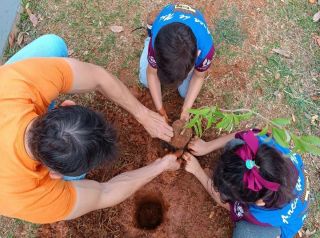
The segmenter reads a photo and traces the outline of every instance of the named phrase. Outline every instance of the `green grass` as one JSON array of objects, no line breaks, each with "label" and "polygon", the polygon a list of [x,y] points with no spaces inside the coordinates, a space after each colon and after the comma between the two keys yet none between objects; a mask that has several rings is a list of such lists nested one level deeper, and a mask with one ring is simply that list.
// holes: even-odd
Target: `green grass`
[{"label": "green grass", "polygon": [[242,47],[243,43],[246,38],[245,32],[241,29],[240,25],[241,19],[240,15],[237,9],[234,7],[229,11],[225,7],[222,14],[220,14],[224,16],[214,21],[214,25],[213,36],[216,48],[216,56],[222,58],[226,59],[229,64],[234,59],[240,54],[233,49],[235,47],[240,49]]}]

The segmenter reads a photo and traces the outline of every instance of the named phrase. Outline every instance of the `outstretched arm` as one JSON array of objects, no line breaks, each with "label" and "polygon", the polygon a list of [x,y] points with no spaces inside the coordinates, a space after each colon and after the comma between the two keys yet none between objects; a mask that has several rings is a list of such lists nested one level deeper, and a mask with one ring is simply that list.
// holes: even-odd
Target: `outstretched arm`
[{"label": "outstretched arm", "polygon": [[234,139],[235,135],[235,133],[233,133],[218,138],[211,141],[206,142],[201,139],[197,138],[193,138],[189,144],[188,147],[193,155],[200,156],[205,155],[216,150],[223,148],[230,140]]},{"label": "outstretched arm", "polygon": [[189,116],[188,110],[191,109],[201,89],[204,82],[204,78],[205,74],[204,72],[200,72],[195,69],[192,76],[187,93],[186,98],[185,98],[180,119],[187,121]]},{"label": "outstretched arm", "polygon": [[206,190],[215,201],[217,204],[223,207],[228,210],[230,210],[230,208],[228,204],[222,202],[220,198],[220,194],[214,190],[212,181],[205,172],[200,165],[197,159],[189,153],[185,153],[182,158],[186,161],[186,165],[185,170],[193,174],[199,181],[204,187]]},{"label": "outstretched arm", "polygon": [[155,161],[151,164],[142,168],[132,171],[126,172],[115,177],[105,183],[101,183],[91,180],[76,181],[72,182],[76,190],[77,196],[77,200],[72,212],[66,219],[69,220],[79,217],[91,211],[113,206],[119,204],[125,200],[147,183],[165,171],[172,170],[176,170],[180,168],[180,165],[177,161],[177,156],[171,154]]},{"label": "outstretched arm", "polygon": [[106,97],[118,104],[134,116],[144,127],[152,137],[156,137],[169,142],[173,134],[172,127],[169,126],[161,115],[150,110],[140,103],[131,93],[125,85],[111,74],[101,67],[99,66],[68,58],[70,59],[65,59],[71,67],[74,75],[74,79],[73,86],[70,93],[78,93],[96,90],[100,91]]}]

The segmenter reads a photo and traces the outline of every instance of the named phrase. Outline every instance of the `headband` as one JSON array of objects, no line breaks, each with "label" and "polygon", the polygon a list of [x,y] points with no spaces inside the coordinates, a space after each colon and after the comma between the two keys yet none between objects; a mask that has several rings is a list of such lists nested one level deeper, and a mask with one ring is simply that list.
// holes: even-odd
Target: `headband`
[{"label": "headband", "polygon": [[279,191],[280,183],[271,182],[266,180],[261,176],[257,165],[256,165],[254,160],[259,147],[259,142],[252,131],[247,132],[242,132],[235,134],[235,138],[241,139],[245,142],[240,148],[236,150],[236,154],[245,162],[247,170],[244,175],[243,180],[249,189],[253,191],[260,191],[263,187],[268,189],[272,191]]}]

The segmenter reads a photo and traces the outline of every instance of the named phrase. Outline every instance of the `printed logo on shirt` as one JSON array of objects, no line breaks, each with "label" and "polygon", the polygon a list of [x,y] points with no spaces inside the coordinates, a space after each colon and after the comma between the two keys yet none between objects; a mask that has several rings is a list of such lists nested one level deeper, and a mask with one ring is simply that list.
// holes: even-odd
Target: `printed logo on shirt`
[{"label": "printed logo on shirt", "polygon": [[238,218],[242,218],[244,215],[244,210],[242,206],[239,202],[235,202],[234,207],[234,213]]},{"label": "printed logo on shirt", "polygon": [[151,66],[156,67],[157,65],[157,64],[153,56],[149,55],[148,58],[148,60]]},{"label": "printed logo on shirt", "polygon": [[289,224],[288,218],[289,220],[290,218],[293,214],[294,213],[297,206],[298,198],[296,198],[291,204],[291,206],[286,215],[281,215],[282,221],[285,224]]},{"label": "printed logo on shirt", "polygon": [[176,5],[175,6],[175,11],[179,11],[184,12],[190,14],[195,14],[196,12],[197,11],[188,5],[184,4],[178,4]]}]

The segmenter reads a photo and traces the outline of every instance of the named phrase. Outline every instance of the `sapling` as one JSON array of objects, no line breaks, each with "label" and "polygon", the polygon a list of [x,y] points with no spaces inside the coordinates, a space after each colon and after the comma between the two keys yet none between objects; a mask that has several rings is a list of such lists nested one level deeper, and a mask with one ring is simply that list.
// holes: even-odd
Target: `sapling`
[{"label": "sapling", "polygon": [[190,109],[189,112],[191,116],[189,120],[185,125],[185,128],[192,128],[200,139],[205,131],[213,127],[219,130],[219,132],[224,131],[230,132],[239,125],[241,121],[246,121],[252,118],[253,116],[263,120],[266,125],[258,135],[265,135],[270,132],[270,133],[277,143],[286,148],[292,146],[294,152],[305,153],[309,153],[315,155],[320,155],[320,137],[309,135],[298,136],[286,128],[291,124],[291,119],[283,118],[269,119],[258,113],[250,109],[241,109],[231,110],[221,109],[216,106],[210,107],[203,107],[196,109]]}]

